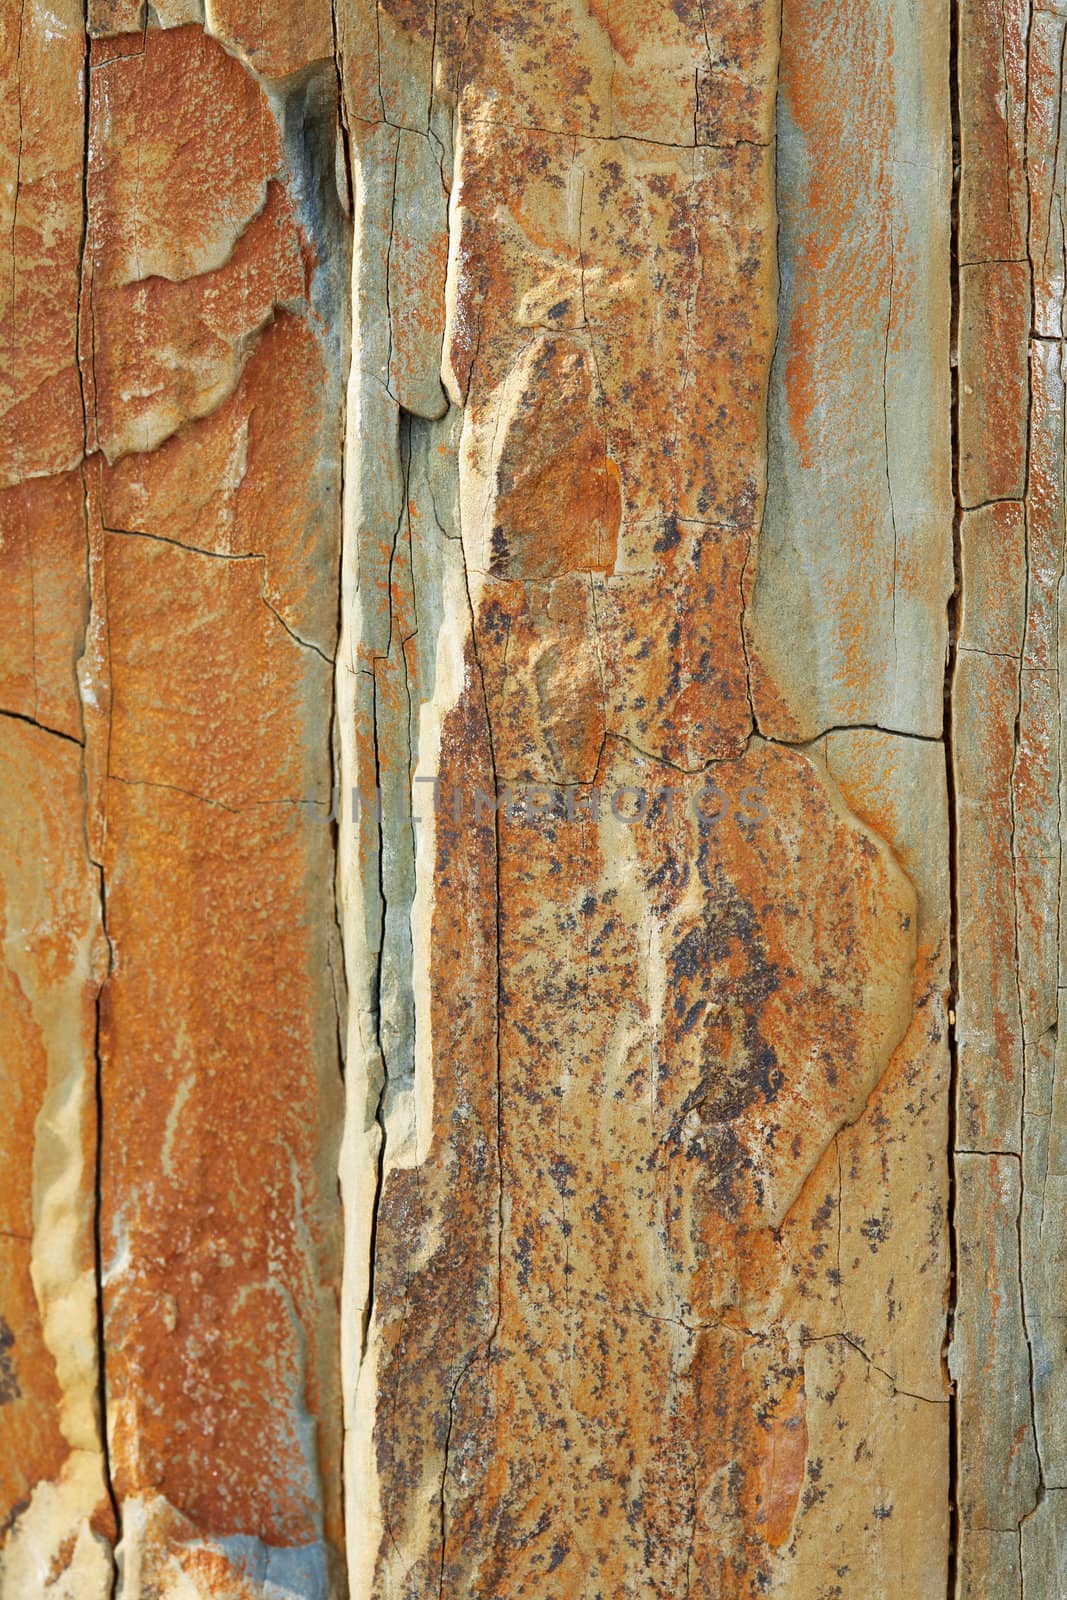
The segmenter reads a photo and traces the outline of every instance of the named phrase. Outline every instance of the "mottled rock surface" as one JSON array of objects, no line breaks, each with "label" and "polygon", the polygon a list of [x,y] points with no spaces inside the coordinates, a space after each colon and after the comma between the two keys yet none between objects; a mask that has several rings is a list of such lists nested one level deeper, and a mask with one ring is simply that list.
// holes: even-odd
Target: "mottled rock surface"
[{"label": "mottled rock surface", "polygon": [[[941,1357],[948,1286],[948,819],[941,709],[951,553],[946,15],[917,26],[905,8],[885,8],[862,82],[817,8],[562,5],[456,17],[383,4],[369,49],[364,10],[340,34],[358,207],[341,650],[341,859],[350,995],[346,1306],[350,1571],[355,1594],[477,1596],[943,1594],[948,1572],[948,1387]],[[439,180],[448,196],[448,256],[437,348],[449,410],[436,398],[436,350],[394,266],[440,236]],[[800,526],[829,581],[798,610]],[[426,143],[424,203],[414,205],[406,141]],[[850,116],[884,121],[875,148],[847,138]],[[791,114],[806,127],[792,167],[781,159]],[[880,287],[846,311],[876,250]],[[848,451],[839,473],[819,472],[832,436]],[[782,259],[798,308],[779,322]],[[433,310],[440,268],[427,273],[417,309]],[[824,214],[848,176],[843,223]],[[848,536],[862,500],[871,538]],[[925,157],[918,182],[904,170],[918,143]],[[796,378],[804,348],[825,365]],[[879,383],[867,407],[866,350]]]},{"label": "mottled rock surface", "polygon": [[1067,1119],[1059,1036],[1063,808],[1058,646],[1064,554],[1064,17],[1052,0],[614,0],[305,0],[266,7],[243,0],[24,0],[0,21],[4,84],[0,240],[0,1081],[0,1595],[3,1600],[757,1600],[1053,1600],[1065,1591]]},{"label": "mottled rock surface", "polygon": [[5,1130],[3,1316],[3,1595],[168,1596],[342,1592],[344,1585],[338,1313],[341,1225],[336,1178],[342,1099],[339,1032],[343,998],[330,831],[309,820],[329,810],[348,230],[335,186],[336,90],[329,26],[258,43],[263,76],[240,56],[249,18],[153,17],[97,5],[88,19],[27,2],[4,41],[16,115],[10,130],[2,454],[3,641],[0,654],[5,945],[2,1078],[14,1116]]}]

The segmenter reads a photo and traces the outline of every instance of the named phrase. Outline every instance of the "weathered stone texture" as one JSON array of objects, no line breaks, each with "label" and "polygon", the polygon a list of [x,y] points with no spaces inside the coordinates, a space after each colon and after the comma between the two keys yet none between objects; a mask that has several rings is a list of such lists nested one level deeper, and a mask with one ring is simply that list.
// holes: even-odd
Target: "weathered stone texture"
[{"label": "weathered stone texture", "polygon": [[1063,1589],[1057,1518],[1064,1473],[1063,1151],[1059,1030],[1062,845],[1062,723],[1059,682],[1064,530],[1063,268],[1061,115],[1064,20],[1054,7],[1017,0],[996,7],[970,0],[960,8],[959,485],[962,506],[992,502],[962,515],[962,608],[952,689],[959,963],[956,1235],[958,1288],[951,1363],[957,1382],[957,1447],[960,1463],[959,1594],[1052,1597]]},{"label": "weathered stone texture", "polygon": [[313,0],[265,6],[246,0],[25,0],[0,19],[0,241],[0,1074],[6,1098],[0,1207],[0,1594],[12,1600],[595,1600],[1053,1598],[1065,1586],[1067,1077],[1061,1067],[1063,762],[1059,686],[1064,523],[1064,14],[1053,0],[525,0]]},{"label": "weathered stone texture", "polygon": [[338,1352],[341,959],[326,816],[331,782],[332,659],[337,637],[345,197],[335,195],[336,95],[330,18],[276,16],[281,41],[252,40],[261,68],[296,81],[270,88],[239,57],[250,20],[236,14],[210,19],[221,44],[172,6],[161,29],[134,9],[94,6],[88,24],[28,4],[11,44],[10,78],[19,88],[5,333],[2,531],[5,630],[0,655],[5,911],[4,1087],[18,1104],[7,1157],[20,1175],[5,1219],[4,1368],[3,1594],[94,1600],[112,1592],[114,1551],[124,1597],[344,1593]]},{"label": "weathered stone texture", "polygon": [[959,485],[962,504],[967,508],[1002,500],[1023,498],[1027,443],[1027,403],[1026,358],[1029,323],[1029,269],[1024,262],[998,261],[960,266],[958,352],[960,379],[959,410]]},{"label": "weathered stone texture", "polygon": [[[197,1568],[196,1543],[180,1524],[219,1541],[209,1592],[225,1593],[226,1571],[268,1581],[259,1567],[287,1560],[320,1586],[340,1582],[339,1403],[335,1346],[339,1235],[333,1176],[340,1095],[329,830],[312,826],[306,796],[324,803],[330,787],[329,713],[336,614],[338,395],[323,250],[341,243],[303,215],[303,185],[317,180],[315,142],[334,138],[328,96],[285,105],[303,123],[303,171],[287,160],[278,112],[247,68],[195,28],[146,32],[141,52],[103,57],[94,77],[89,129],[88,368],[98,449],[90,495],[93,613],[84,691],[109,713],[89,721],[91,826],[103,869],[114,964],[101,1015],[103,1262],[112,1478],[120,1505],[141,1505],[119,1548],[127,1583],[139,1594]],[[207,110],[228,128],[206,165],[194,154]]]},{"label": "weathered stone texture", "polygon": [[5,1115],[0,1136],[0,1162],[5,1175],[0,1210],[0,1483],[4,1543],[0,1553],[0,1590],[5,1595],[105,1596],[111,1581],[110,1543],[115,1533],[99,1429],[97,1323],[94,1228],[97,1121],[94,1060],[96,1002],[107,961],[95,868],[85,852],[80,746],[74,741],[3,714],[0,718],[0,887],[4,961],[0,1005]]},{"label": "weathered stone texture", "polygon": [[[1034,1507],[1040,1472],[1032,1427],[1029,1362],[1022,1319],[1019,1218],[1022,1188],[1019,1157],[960,1154],[955,1165],[958,1185],[955,1217],[960,1239],[960,1290],[954,1317],[959,1348],[971,1352],[984,1377],[981,1389],[965,1380],[961,1386],[958,1417],[961,1468],[959,1512],[964,1528],[1008,1530],[1019,1525]],[[998,1396],[995,1411],[990,1404],[991,1392]]]},{"label": "weathered stone texture", "polygon": [[5,241],[6,268],[0,279],[0,487],[76,469],[82,455],[84,435],[77,356],[80,251],[83,237],[84,113],[86,43],[80,7],[69,0],[47,5],[35,0],[6,8],[0,23],[0,71],[5,87],[0,145],[0,235]]},{"label": "weathered stone texture", "polygon": [[812,738],[832,727],[858,724],[937,739],[941,733],[947,598],[952,587],[949,371],[945,360],[950,298],[947,215],[951,182],[946,56],[948,6],[941,0],[919,8],[894,0],[859,9],[847,0],[784,0],[777,128],[777,167],[782,285],[768,416],[769,488],[746,623],[755,716],[765,735],[792,740]]},{"label": "weathered stone texture", "polygon": [[[757,737],[752,706],[778,738],[766,660],[748,676],[758,629],[744,615],[762,553],[765,409],[776,326],[774,103],[779,18],[771,7],[644,6],[619,12],[567,5],[462,18],[383,5],[369,50],[366,12],[355,7],[340,30],[358,209],[341,656],[342,872],[350,994],[346,1313],[352,1587],[360,1595],[821,1594],[846,1570],[857,1594],[940,1593],[946,1572],[948,1411],[941,1355],[945,1291],[948,902],[944,753],[936,743],[856,728],[800,752]],[[892,699],[920,695],[919,732],[938,734],[950,536],[947,412],[905,554],[925,653],[895,666],[869,651]],[[938,161],[902,202],[923,262],[947,265],[945,104],[934,40],[900,21],[902,48],[914,50]],[[897,415],[942,393],[930,330],[947,331],[947,305],[918,273],[910,312],[899,311]],[[437,286],[438,174],[450,193],[445,322],[428,325]],[[811,18],[797,6],[785,18],[796,78]],[[418,250],[430,265],[416,305],[396,264]],[[450,411],[439,416],[431,354],[436,338]],[[884,540],[876,580],[894,584],[893,543]],[[821,148],[816,181],[833,182],[834,152]],[[893,1440],[921,1438],[922,1472]],[[878,487],[885,479],[885,425],[878,407]],[[830,274],[824,303],[848,294],[845,276]],[[775,695],[802,687],[790,658]],[[413,777],[417,823],[403,815]]]}]

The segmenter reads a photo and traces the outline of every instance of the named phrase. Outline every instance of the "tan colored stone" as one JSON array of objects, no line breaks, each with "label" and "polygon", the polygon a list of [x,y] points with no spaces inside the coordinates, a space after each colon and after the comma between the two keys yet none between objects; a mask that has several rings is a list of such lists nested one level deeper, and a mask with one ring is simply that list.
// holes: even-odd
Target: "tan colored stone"
[{"label": "tan colored stone", "polygon": [[1019,699],[1019,668],[1015,659],[960,651],[953,688],[954,726],[963,731],[955,743],[954,756],[957,817],[957,888],[959,912],[958,1076],[958,1141],[960,1148],[991,1152],[1020,1150],[1023,1083],[1022,1032],[1017,976],[1017,949],[1012,852],[1012,775],[1015,753],[1014,733]]},{"label": "tan colored stone", "polygon": [[81,715],[75,667],[84,631],[88,604],[84,488],[80,472],[32,480],[0,492],[0,568],[4,577],[0,592],[0,707],[74,739],[81,739]]},{"label": "tan colored stone", "polygon": [[[741,620],[763,497],[762,409],[773,338],[772,194],[765,77],[770,14],[731,13],[738,76],[697,76],[697,133],[727,147],[672,147],[630,135],[647,7],[599,15],[610,49],[567,7],[474,19],[457,58],[451,18],[441,14],[436,94],[426,106],[424,38],[411,11],[389,5],[378,82],[356,19],[345,25],[344,75],[366,124],[355,129],[357,237],[343,612],[341,865],[350,993],[348,1129],[342,1171],[349,1222],[346,1306],[352,1583],[356,1593],[569,1594],[822,1594],[864,1439],[879,1486],[845,1541],[866,1593],[933,1592],[947,1565],[947,1412],[941,1354],[946,1285],[947,827],[943,753],[935,743],[863,732],[809,756],[754,739]],[[390,205],[398,136],[378,119],[389,102],[448,138],[450,90],[459,91],[443,374],[454,412],[438,421],[400,414],[385,389],[390,344],[376,315],[402,219]],[[928,1478],[880,1447],[897,1429],[922,1433]],[[816,1481],[839,1416],[850,1431],[834,1473]],[[804,1381],[833,1346],[848,1383]],[[948,588],[943,538],[923,605]],[[567,67],[546,75],[547,40]],[[601,89],[609,57],[619,94]],[[414,825],[403,814],[414,777]]]},{"label": "tan colored stone", "polygon": [[1065,1495],[1063,1490],[1053,1489],[1047,1493],[1021,1531],[1023,1594],[1054,1595],[1062,1591],[1067,1583],[1067,1530],[1064,1525]]},{"label": "tan colored stone", "polygon": [[216,556],[247,558],[258,562],[264,599],[293,634],[331,656],[337,633],[336,605],[330,589],[337,541],[329,514],[329,499],[338,482],[336,426],[320,390],[322,351],[306,320],[281,311],[264,331],[243,369],[232,396],[206,418],[194,420],[153,452],[129,454],[101,475],[102,515],[105,527],[179,542]]},{"label": "tan colored stone", "polygon": [[[323,1469],[336,1452],[331,1303],[335,1256],[331,1172],[332,1103],[338,1092],[329,920],[309,916],[307,880],[328,885],[328,830],[314,827],[299,800],[327,787],[326,751],[292,738],[316,696],[328,691],[328,666],[290,637],[262,600],[259,561],[214,559],[151,540],[108,535],[105,547],[112,706],[104,868],[116,968],[105,994],[101,1048],[106,1104],[102,1179],[112,1473],[120,1498],[157,1489],[209,1533],[246,1532],[274,1546],[340,1542],[335,1482]],[[256,672],[233,674],[233,638],[247,640]],[[268,1008],[250,999],[269,972],[278,1003]],[[269,1477],[256,1466],[266,1455],[275,1465]],[[152,1062],[150,1083],[138,1073],[139,1062]]]},{"label": "tan colored stone", "polygon": [[[318,73],[304,79],[283,111],[294,146],[283,141],[282,102],[195,25],[95,41],[86,182],[89,208],[80,349],[94,452],[79,475],[21,488],[19,562],[60,596],[39,639],[10,654],[12,680],[25,700],[37,651],[35,716],[62,704],[65,677],[86,636],[74,732],[86,736],[84,775],[77,744],[78,826],[99,866],[111,958],[95,1032],[102,1113],[99,1190],[102,1322],[111,1485],[120,1517],[123,1593],[267,1597],[282,1582],[325,1597],[343,1592],[337,1309],[340,1270],[335,1168],[339,1121],[339,969],[330,830],[315,820],[328,812],[338,536],[340,323],[329,297],[346,260],[338,201],[307,193],[308,175],[337,136]],[[52,1233],[39,1222],[33,1248],[51,1249]],[[85,619],[86,528],[91,611]]]},{"label": "tan colored stone", "polygon": [[[1059,1492],[1065,1466],[1062,1262],[1064,1143],[1059,997],[1062,992],[1062,876],[1064,723],[1059,692],[1063,542],[1062,216],[1061,125],[1063,18],[1041,3],[1030,7],[965,7],[962,63],[971,99],[962,98],[960,406],[961,493],[965,501],[1001,493],[1023,501],[963,516],[963,621],[951,714],[957,777],[961,1100],[957,1139],[957,1307],[951,1359],[957,1390],[960,1499],[959,1590],[962,1595],[1050,1596],[1062,1586],[1054,1551]],[[1021,239],[1019,220],[1029,209],[1029,233]]]},{"label": "tan colored stone", "polygon": [[1034,331],[1039,337],[1057,339],[1064,333],[1063,308],[1065,289],[1065,236],[1062,212],[1064,147],[1061,111],[1065,20],[1056,7],[1041,0],[1034,0],[1028,54],[1025,154],[1029,201],[1029,235],[1027,255],[1032,263]]},{"label": "tan colored stone", "polygon": [[961,0],[954,57],[948,1],[738,0],[374,0],[260,7],[243,0],[91,0],[86,14],[29,0],[0,24],[6,103],[0,181],[0,829],[7,1188],[0,1202],[0,1591],[16,1600],[102,1600],[118,1577],[126,1600],[452,1600],[944,1596],[1005,1600],[1059,1595],[1067,1452],[1064,1272],[1067,1135],[1064,717],[1063,17],[1051,0]]},{"label": "tan colored stone", "polygon": [[83,451],[84,429],[77,363],[79,268],[83,229],[84,76],[86,51],[81,8],[71,0],[30,0],[6,9],[0,24],[0,75],[9,90],[4,97],[0,193],[0,234],[10,260],[0,276],[0,488],[17,484],[26,478],[66,472],[77,466]]},{"label": "tan colored stone", "polygon": [[[555,552],[541,542],[537,561],[508,575],[552,583],[574,566],[606,575],[594,588],[595,626],[585,630],[584,652],[601,663],[608,730],[685,766],[739,751],[751,724],[741,632],[742,579],[760,513],[762,475],[756,441],[773,325],[770,302],[769,159],[761,149],[675,151],[637,141],[573,143],[553,134],[509,132],[475,120],[464,139],[454,221],[453,272],[464,271],[445,350],[452,395],[466,393],[464,506],[501,491],[501,474],[508,475],[507,515],[535,529],[544,518],[542,493],[570,506],[574,536],[598,547]],[[523,391],[540,360],[572,363],[589,419],[575,454],[602,452],[607,459],[587,485],[555,490],[525,450],[520,426],[537,432],[537,450],[553,449]],[[470,569],[495,575],[507,532],[499,517],[471,536]],[[666,417],[669,443],[659,442],[627,399],[640,390],[647,408]],[[647,631],[671,641],[675,654],[656,672],[645,660]],[[746,328],[740,364],[714,330]],[[524,452],[526,478],[514,481],[511,451]],[[701,271],[702,258],[713,253],[722,266],[715,275]],[[538,374],[548,395],[560,389],[547,370]],[[478,383],[470,393],[470,363],[477,349]],[[553,429],[579,426],[554,412]],[[546,322],[560,329],[554,340],[539,330]],[[733,648],[719,652],[715,641],[733,636]],[[727,199],[733,190],[746,198],[733,210]]]},{"label": "tan colored stone", "polygon": [[88,0],[88,32],[94,38],[105,38],[116,35],[143,33],[146,21],[146,0]]},{"label": "tan colored stone", "polygon": [[963,514],[961,522],[961,616],[958,648],[993,656],[1021,657],[1026,619],[1027,537],[1024,508],[1020,502],[1008,500]]},{"label": "tan colored stone", "polygon": [[1019,1222],[1022,1189],[1019,1157],[961,1153],[956,1160],[958,1186],[956,1219],[961,1243],[960,1290],[956,1306],[953,1360],[961,1377],[980,1371],[984,1377],[981,1386],[965,1381],[961,1388],[958,1416],[960,1459],[960,1517],[964,1527],[1011,1532],[1035,1508],[1040,1474],[1031,1413],[1029,1357],[1025,1342],[1020,1291]]},{"label": "tan colored stone", "polygon": [[298,73],[313,63],[332,57],[334,48],[330,0],[302,0],[289,4],[274,4],[266,8],[252,0],[204,0],[208,31],[264,78],[279,79]]},{"label": "tan colored stone", "polygon": [[989,1594],[1003,1595],[1006,1600],[1020,1600],[1023,1594],[1022,1581],[1021,1542],[1018,1532],[962,1528],[960,1532],[957,1559],[957,1589],[961,1600],[982,1600]]},{"label": "tan colored stone", "polygon": [[[868,730],[841,730],[822,741],[828,768],[853,813],[887,842],[917,891],[917,956],[913,977],[913,1012],[908,1032],[857,1122],[838,1136],[836,1153],[840,1191],[836,1297],[816,1323],[820,1332],[844,1331],[902,1391],[948,1407],[940,1303],[945,1298],[949,1247],[944,1225],[949,1199],[948,1134],[951,932],[948,802],[944,753],[941,745]],[[804,1321],[817,1321],[805,1306]]]},{"label": "tan colored stone", "polygon": [[73,741],[4,715],[0,719],[0,861],[4,965],[0,996],[3,1082],[6,1111],[2,1134],[3,1195],[0,1209],[0,1590],[5,1596],[60,1595],[66,1582],[87,1600],[105,1600],[111,1589],[110,1543],[116,1531],[108,1495],[99,1423],[96,1279],[94,1253],[96,1131],[95,1006],[107,959],[101,925],[97,873],[86,853],[80,748]]},{"label": "tan colored stone", "polygon": [[[111,463],[129,451],[150,452],[189,421],[212,411],[233,392],[252,346],[282,306],[300,311],[309,292],[291,198],[277,178],[282,164],[281,136],[264,93],[244,68],[197,28],[147,33],[143,53],[102,61],[94,72],[89,179],[89,355],[94,439]],[[196,131],[218,102],[227,108],[230,139],[218,142],[208,163],[200,157]]]},{"label": "tan colored stone", "polygon": [[448,404],[440,379],[445,280],[448,248],[447,197],[439,156],[428,136],[401,128],[397,134],[388,253],[387,295],[390,321],[389,386],[402,408],[429,419],[443,416]]},{"label": "tan colored stone", "polygon": [[[785,1581],[779,1593],[807,1600],[853,1583],[855,1592],[881,1600],[906,1592],[931,1597],[944,1594],[947,1509],[940,1496],[924,1493],[925,1481],[945,1481],[948,1464],[943,1408],[893,1390],[891,1382],[842,1339],[813,1345],[804,1358],[805,1389],[821,1403],[810,1407],[820,1426],[809,1431],[808,1464],[801,1499],[814,1510],[794,1541],[784,1571]],[[898,1453],[909,1457],[911,1467],[887,1483],[882,1463]],[[828,1507],[837,1486],[849,1509]],[[915,1470],[921,1462],[931,1475]]]}]

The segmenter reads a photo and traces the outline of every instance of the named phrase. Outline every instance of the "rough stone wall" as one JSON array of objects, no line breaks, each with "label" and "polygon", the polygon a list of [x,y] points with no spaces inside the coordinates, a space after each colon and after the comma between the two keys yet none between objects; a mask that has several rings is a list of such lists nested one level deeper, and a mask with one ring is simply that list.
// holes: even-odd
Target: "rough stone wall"
[{"label": "rough stone wall", "polygon": [[1064,537],[1062,68],[1065,20],[1051,0],[469,0],[159,0],[21,0],[0,18],[5,85],[0,280],[0,1080],[0,1593],[4,1600],[510,1600],[1055,1598],[1066,1583],[1058,1054],[1060,820],[1059,599]]}]

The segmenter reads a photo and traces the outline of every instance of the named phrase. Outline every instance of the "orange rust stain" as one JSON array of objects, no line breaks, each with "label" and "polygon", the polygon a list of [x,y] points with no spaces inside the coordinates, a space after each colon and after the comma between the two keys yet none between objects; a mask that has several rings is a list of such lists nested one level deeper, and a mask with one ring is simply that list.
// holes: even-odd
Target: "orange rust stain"
[{"label": "orange rust stain", "polygon": [[0,79],[5,87],[2,121],[4,146],[8,154],[4,180],[5,252],[3,313],[0,317],[0,488],[27,477],[64,472],[78,465],[83,447],[83,422],[77,370],[78,276],[83,224],[84,65],[85,41],[81,13],[39,5],[6,14],[0,34]]},{"label": "orange rust stain", "polygon": [[[155,1530],[173,1554],[189,1534],[251,1533],[273,1544],[342,1543],[336,1295],[340,1269],[335,1167],[340,1098],[327,891],[333,871],[329,829],[309,827],[300,801],[329,795],[330,664],[283,626],[331,650],[336,630],[336,503],[321,467],[337,452],[338,404],[306,294],[314,261],[284,175],[281,137],[266,95],[243,64],[195,27],[147,33],[141,54],[98,66],[92,89],[89,188],[95,346],[84,359],[113,463],[91,462],[89,535],[94,588],[94,697],[112,715],[90,717],[90,808],[108,882],[108,924],[117,959],[100,1003],[100,1045],[105,1101],[102,1243],[111,1271],[105,1305],[113,1476],[118,1494],[163,1494],[175,1509]],[[159,419],[172,436],[151,455],[138,448]]]}]

